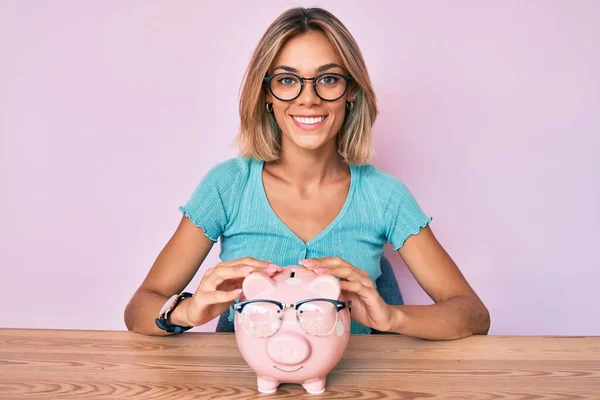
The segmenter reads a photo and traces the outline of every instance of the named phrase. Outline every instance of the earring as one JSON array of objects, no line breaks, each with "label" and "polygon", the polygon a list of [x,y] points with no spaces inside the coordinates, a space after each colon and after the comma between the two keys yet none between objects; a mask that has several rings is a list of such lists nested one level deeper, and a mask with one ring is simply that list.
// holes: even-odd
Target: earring
[{"label": "earring", "polygon": [[272,113],[273,111],[273,103],[266,103],[266,110],[268,113]]},{"label": "earring", "polygon": [[354,102],[346,102],[346,108],[350,111],[352,110],[354,106]]}]

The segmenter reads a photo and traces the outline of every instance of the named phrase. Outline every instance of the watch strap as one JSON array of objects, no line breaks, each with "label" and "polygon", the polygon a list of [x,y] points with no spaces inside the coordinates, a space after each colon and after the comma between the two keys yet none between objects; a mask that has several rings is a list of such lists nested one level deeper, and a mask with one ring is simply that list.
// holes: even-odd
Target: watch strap
[{"label": "watch strap", "polygon": [[183,299],[188,298],[194,296],[188,292],[183,292],[176,296],[168,308],[161,313],[155,320],[155,322],[159,328],[166,331],[170,333],[179,333],[184,332],[192,328],[193,326],[186,327],[173,324],[170,324],[167,322],[170,316],[176,307]]}]

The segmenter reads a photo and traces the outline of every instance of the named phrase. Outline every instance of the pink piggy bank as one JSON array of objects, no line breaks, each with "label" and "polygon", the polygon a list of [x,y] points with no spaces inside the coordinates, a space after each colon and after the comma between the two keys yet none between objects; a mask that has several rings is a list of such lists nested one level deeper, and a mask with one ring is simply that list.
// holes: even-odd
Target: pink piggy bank
[{"label": "pink piggy bank", "polygon": [[350,337],[350,305],[340,299],[341,289],[338,279],[328,275],[320,276],[302,267],[289,266],[272,278],[262,273],[253,273],[245,278],[242,285],[244,296],[234,307],[235,313],[235,333],[237,344],[244,359],[257,375],[258,390],[263,393],[274,393],[281,383],[297,383],[302,385],[308,393],[315,394],[322,393],[325,389],[327,375],[342,358]]}]

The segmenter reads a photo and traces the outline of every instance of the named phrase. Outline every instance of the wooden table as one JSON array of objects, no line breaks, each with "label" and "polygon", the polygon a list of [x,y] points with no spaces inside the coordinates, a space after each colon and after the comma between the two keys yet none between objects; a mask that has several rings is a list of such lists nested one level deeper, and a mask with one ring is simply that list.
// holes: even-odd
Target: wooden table
[{"label": "wooden table", "polygon": [[241,357],[232,334],[190,333],[169,337],[149,337],[129,332],[101,331],[65,331],[0,329],[0,399],[207,399],[418,399],[600,399],[600,337],[475,337],[449,342],[433,342],[392,335],[353,336],[344,358],[329,375],[327,391],[320,395],[309,395],[298,385],[284,384],[273,396],[258,393],[254,374]]}]

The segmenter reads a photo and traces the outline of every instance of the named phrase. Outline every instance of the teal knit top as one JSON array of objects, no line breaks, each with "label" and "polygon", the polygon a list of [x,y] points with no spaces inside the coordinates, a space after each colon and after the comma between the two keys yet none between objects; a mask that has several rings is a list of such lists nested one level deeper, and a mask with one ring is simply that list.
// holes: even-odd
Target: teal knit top
[{"label": "teal knit top", "polygon": [[[210,169],[198,185],[187,202],[179,208],[196,226],[201,227],[208,238],[215,242],[220,238],[221,242],[220,259],[226,261],[249,256],[283,266],[298,265],[298,261],[303,259],[336,256],[367,272],[374,282],[380,275],[380,262],[386,243],[391,243],[395,251],[401,247],[409,236],[416,234],[432,220],[425,215],[405,185],[395,177],[380,170],[371,164],[359,165],[350,165],[351,178],[349,192],[341,210],[335,219],[321,232],[306,243],[291,231],[279,218],[268,202],[262,179],[264,162],[239,156],[220,163]],[[371,329],[353,320],[350,333],[357,334],[370,333]]]}]

